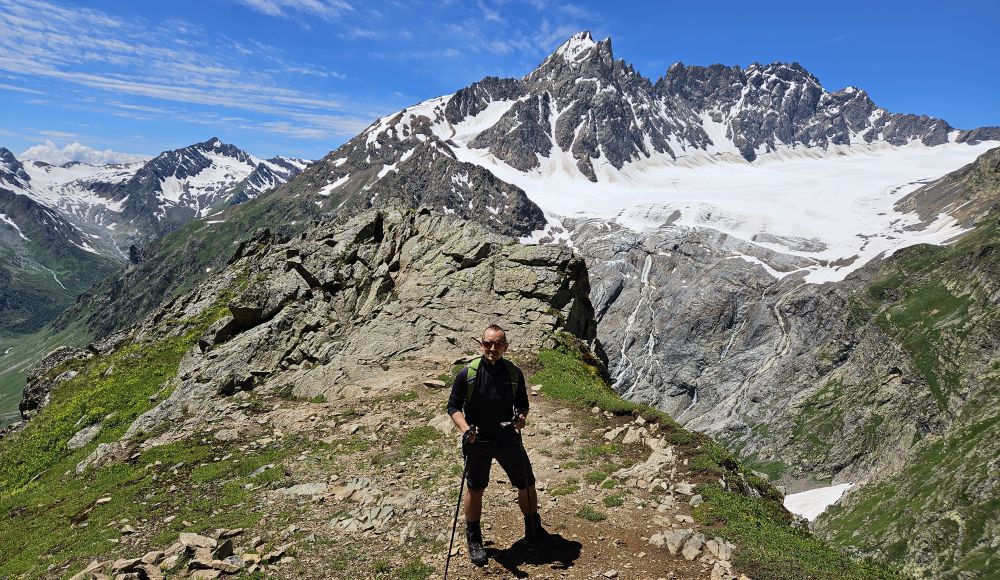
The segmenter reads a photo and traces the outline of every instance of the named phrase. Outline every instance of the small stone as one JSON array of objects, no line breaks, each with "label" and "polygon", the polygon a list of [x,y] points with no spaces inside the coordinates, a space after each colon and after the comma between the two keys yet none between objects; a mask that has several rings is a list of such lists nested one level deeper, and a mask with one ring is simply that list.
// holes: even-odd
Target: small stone
[{"label": "small stone", "polygon": [[299,484],[286,488],[276,490],[279,494],[294,496],[312,496],[324,494],[327,492],[328,487],[327,483],[317,482]]},{"label": "small stone", "polygon": [[272,563],[279,560],[284,556],[286,549],[284,546],[282,546],[268,553],[261,557],[260,562],[266,564]]},{"label": "small stone", "polygon": [[689,503],[692,507],[697,507],[703,503],[703,496],[699,494],[695,495],[690,498]]},{"label": "small stone", "polygon": [[238,440],[239,436],[238,431],[234,429],[222,429],[214,433],[215,439],[225,442]]},{"label": "small stone", "polygon": [[158,564],[163,560],[164,556],[164,552],[160,551],[150,551],[141,557],[141,561],[145,564]]},{"label": "small stone", "polygon": [[136,530],[130,525],[125,525],[120,529],[120,533],[125,534],[132,534],[136,533]]},{"label": "small stone", "polygon": [[683,548],[681,552],[682,555],[685,559],[690,561],[695,559],[701,554],[704,543],[704,534],[695,534],[686,540]]},{"label": "small stone", "polygon": [[98,499],[95,501],[95,505],[101,505],[106,504],[112,501],[112,499],[110,496],[106,496]]},{"label": "small stone", "polygon": [[121,559],[117,560],[112,564],[111,569],[112,573],[128,572],[133,570],[137,565],[141,563],[141,558],[134,558],[132,559]]},{"label": "small stone", "polygon": [[617,570],[612,569],[606,571],[602,574],[605,578],[614,579],[612,578],[617,578],[618,574]]},{"label": "small stone", "polygon": [[219,529],[217,535],[219,539],[225,539],[234,537],[243,534],[245,530],[242,528],[237,528],[235,529]]},{"label": "small stone", "polygon": [[681,494],[689,496],[694,495],[694,488],[692,484],[685,482],[681,482],[674,485],[674,491]]},{"label": "small stone", "polygon": [[435,379],[430,379],[423,381],[423,385],[429,388],[444,388],[448,385],[443,381]]}]

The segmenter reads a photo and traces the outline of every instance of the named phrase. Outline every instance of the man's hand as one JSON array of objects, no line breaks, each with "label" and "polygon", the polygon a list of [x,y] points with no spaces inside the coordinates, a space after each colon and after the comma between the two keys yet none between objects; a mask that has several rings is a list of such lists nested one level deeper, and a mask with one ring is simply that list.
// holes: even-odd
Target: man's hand
[{"label": "man's hand", "polygon": [[524,428],[526,424],[526,418],[525,414],[519,413],[514,417],[514,429],[520,430]]},{"label": "man's hand", "polygon": [[462,437],[463,443],[467,443],[470,444],[475,442],[478,429],[475,425],[471,425],[463,432]]}]

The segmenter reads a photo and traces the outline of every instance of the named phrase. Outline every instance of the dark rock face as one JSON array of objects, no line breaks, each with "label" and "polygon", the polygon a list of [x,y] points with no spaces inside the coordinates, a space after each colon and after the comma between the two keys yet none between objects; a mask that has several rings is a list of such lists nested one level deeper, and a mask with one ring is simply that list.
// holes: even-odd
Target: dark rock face
[{"label": "dark rock face", "polygon": [[[311,196],[322,209],[341,216],[350,216],[367,209],[401,205],[412,208],[429,207],[440,213],[451,214],[478,222],[501,234],[525,236],[545,225],[542,211],[517,187],[502,181],[481,167],[457,160],[451,146],[432,131],[431,124],[444,122],[445,108],[438,105],[430,114],[405,111],[392,118],[382,128],[378,123],[309,168],[290,187]],[[473,96],[467,106],[477,106]],[[497,80],[501,87],[508,86]]]},{"label": "dark rock face", "polygon": [[180,149],[164,152],[145,164],[127,181],[113,187],[110,196],[112,200],[123,201],[123,218],[152,229],[169,231],[194,218],[202,207],[207,207],[218,201],[214,191],[190,193],[185,191],[180,194],[180,203],[165,203],[163,199],[162,182],[171,177],[181,181],[195,176],[214,164],[209,155],[218,155],[231,158],[234,162],[254,167],[253,161],[249,154],[230,144],[224,144],[215,137],[207,141]]},{"label": "dark rock face", "polygon": [[480,134],[470,145],[476,148],[485,148],[517,169],[527,171],[538,166],[537,156],[550,157],[552,144],[572,154],[580,171],[592,181],[598,180],[593,167],[595,161],[602,158],[619,170],[627,162],[650,156],[654,152],[676,155],[667,140],[672,136],[686,144],[703,145],[709,141],[692,112],[670,98],[659,98],[650,82],[622,61],[614,61],[610,40],[595,43],[588,32],[573,37],[522,80],[525,97],[516,104],[491,128]]},{"label": "dark rock face", "polygon": [[28,373],[19,408],[23,420],[28,420],[47,404],[52,389],[58,385],[76,376],[76,372],[70,369],[62,369],[71,361],[89,358],[93,354],[83,350],[64,346],[56,349],[50,353]]},{"label": "dark rock face", "polygon": [[252,199],[261,193],[270,190],[287,182],[299,174],[304,166],[308,166],[311,162],[306,160],[292,159],[279,156],[257,164],[252,173],[233,188],[227,192],[229,205],[236,205]]},{"label": "dark rock face", "polygon": [[673,95],[684,100],[696,111],[706,113],[716,121],[727,124],[727,135],[747,160],[753,160],[761,152],[774,152],[779,145],[821,147],[851,144],[851,135],[859,135],[867,144],[881,139],[893,145],[902,145],[915,139],[932,146],[945,143],[952,128],[944,121],[924,116],[893,114],[877,107],[863,90],[851,87],[831,93],[825,91],[818,80],[798,63],[751,64],[747,69],[717,65],[706,67],[676,63],[655,86],[661,95]]},{"label": "dark rock face", "polygon": [[525,94],[524,81],[508,78],[486,77],[486,78],[456,92],[448,102],[445,108],[445,117],[449,123],[456,124],[469,117],[477,115],[493,102],[517,99]]},{"label": "dark rock face", "polygon": [[23,165],[10,151],[5,148],[0,147],[0,183],[6,183],[14,187],[26,187],[31,177],[25,171]]}]

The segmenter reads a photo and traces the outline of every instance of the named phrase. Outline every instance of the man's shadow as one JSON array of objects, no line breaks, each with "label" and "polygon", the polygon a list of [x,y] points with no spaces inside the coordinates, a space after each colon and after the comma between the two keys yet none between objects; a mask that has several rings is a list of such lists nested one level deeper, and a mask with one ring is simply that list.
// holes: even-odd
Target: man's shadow
[{"label": "man's shadow", "polygon": [[530,575],[519,567],[527,563],[534,566],[550,564],[553,569],[569,569],[581,555],[582,543],[566,539],[560,535],[550,533],[546,535],[548,540],[544,545],[530,549],[523,539],[519,540],[509,547],[501,550],[491,547],[487,548],[488,557],[501,565],[516,578],[526,578]]}]

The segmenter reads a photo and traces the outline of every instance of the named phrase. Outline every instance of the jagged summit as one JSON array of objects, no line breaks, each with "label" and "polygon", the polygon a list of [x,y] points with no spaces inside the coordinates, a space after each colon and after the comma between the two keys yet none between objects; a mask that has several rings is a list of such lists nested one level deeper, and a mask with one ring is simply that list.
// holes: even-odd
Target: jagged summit
[{"label": "jagged summit", "polygon": [[5,148],[0,147],[0,185],[5,185],[17,187],[24,187],[31,178],[25,171],[23,164],[16,158],[12,152]]},{"label": "jagged summit", "polygon": [[611,39],[607,38],[599,42],[595,42],[589,31],[583,31],[572,36],[557,48],[545,61],[548,61],[559,58],[570,64],[577,64],[589,58],[595,57],[613,59],[613,55],[611,47]]}]

